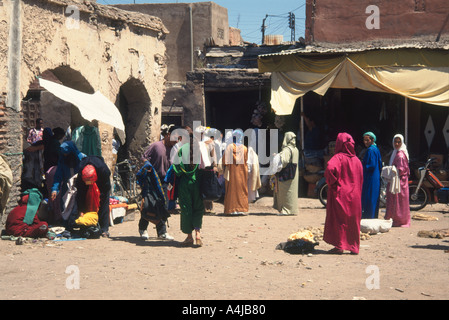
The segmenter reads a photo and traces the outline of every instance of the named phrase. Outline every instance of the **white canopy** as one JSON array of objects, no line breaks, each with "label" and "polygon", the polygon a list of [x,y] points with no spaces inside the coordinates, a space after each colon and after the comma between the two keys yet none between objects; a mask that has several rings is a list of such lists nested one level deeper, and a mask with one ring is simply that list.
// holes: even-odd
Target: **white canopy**
[{"label": "white canopy", "polygon": [[122,116],[116,106],[101,93],[98,91],[93,94],[88,94],[59,84],[54,82],[39,78],[40,86],[46,89],[60,99],[70,103],[78,108],[83,118],[89,121],[97,120],[110,125],[121,131],[120,133],[124,135],[125,131],[125,126],[123,122]]}]

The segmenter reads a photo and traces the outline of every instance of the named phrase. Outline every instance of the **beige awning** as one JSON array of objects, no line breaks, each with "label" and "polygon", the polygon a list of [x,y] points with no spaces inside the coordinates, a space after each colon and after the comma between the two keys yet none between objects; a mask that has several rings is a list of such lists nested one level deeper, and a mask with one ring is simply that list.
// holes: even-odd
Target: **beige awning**
[{"label": "beige awning", "polygon": [[311,91],[321,95],[325,94],[329,88],[353,89],[357,88],[368,91],[383,92],[401,95],[410,99],[436,105],[449,107],[449,50],[437,50],[400,49],[396,50],[380,50],[342,54],[301,56],[297,51],[291,54],[259,56],[259,72],[272,72],[272,92],[271,105],[277,115],[288,115],[292,113],[296,100]]},{"label": "beige awning", "polygon": [[60,99],[70,103],[79,109],[81,116],[88,121],[96,120],[112,126],[118,130],[120,135],[124,137],[125,133],[125,127],[121,114],[115,105],[100,92],[98,91],[93,94],[85,93],[59,84],[54,82],[39,78],[40,85],[47,90]]}]

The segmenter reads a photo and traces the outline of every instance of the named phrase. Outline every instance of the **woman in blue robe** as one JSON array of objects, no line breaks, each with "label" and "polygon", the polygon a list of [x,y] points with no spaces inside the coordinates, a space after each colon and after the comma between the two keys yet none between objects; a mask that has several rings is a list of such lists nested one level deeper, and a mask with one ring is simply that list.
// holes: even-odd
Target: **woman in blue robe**
[{"label": "woman in blue robe", "polygon": [[379,200],[381,181],[382,161],[380,152],[376,144],[376,137],[373,132],[368,132],[363,135],[364,143],[367,148],[365,155],[362,162],[363,166],[363,178],[362,201],[362,219],[377,219],[379,211]]}]

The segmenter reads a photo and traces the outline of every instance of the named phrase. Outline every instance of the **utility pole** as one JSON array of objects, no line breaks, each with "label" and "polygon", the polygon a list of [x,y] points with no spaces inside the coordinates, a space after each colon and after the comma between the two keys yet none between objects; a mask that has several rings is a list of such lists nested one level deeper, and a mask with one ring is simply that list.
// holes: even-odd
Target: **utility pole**
[{"label": "utility pole", "polygon": [[292,12],[290,12],[289,15],[289,27],[291,30],[291,41],[294,42],[296,37],[295,30],[296,29],[295,14]]},{"label": "utility pole", "polygon": [[263,45],[264,43],[264,39],[266,27],[265,25],[266,19],[267,19],[269,15],[267,14],[265,18],[263,19],[263,23],[261,28],[262,34],[262,40],[261,44]]}]

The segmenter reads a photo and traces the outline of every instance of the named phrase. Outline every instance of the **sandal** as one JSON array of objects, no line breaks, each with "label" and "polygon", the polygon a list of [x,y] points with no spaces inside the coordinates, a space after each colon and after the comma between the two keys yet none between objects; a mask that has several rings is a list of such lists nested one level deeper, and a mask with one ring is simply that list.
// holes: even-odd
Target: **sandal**
[{"label": "sandal", "polygon": [[201,238],[196,238],[196,246],[201,247],[203,246],[203,242],[202,242]]},{"label": "sandal", "polygon": [[193,238],[186,238],[182,243],[181,242],[182,246],[186,247],[191,246],[195,243],[194,242]]},{"label": "sandal", "polygon": [[195,229],[196,237],[195,235],[196,241],[196,246],[198,247],[202,247],[203,245],[202,238],[201,240],[201,235],[199,229],[197,229],[196,231]]},{"label": "sandal", "polygon": [[326,252],[329,254],[332,254],[341,255],[345,252],[343,250],[336,248],[334,248]]}]

